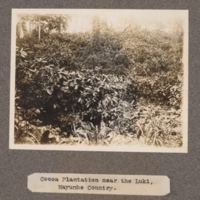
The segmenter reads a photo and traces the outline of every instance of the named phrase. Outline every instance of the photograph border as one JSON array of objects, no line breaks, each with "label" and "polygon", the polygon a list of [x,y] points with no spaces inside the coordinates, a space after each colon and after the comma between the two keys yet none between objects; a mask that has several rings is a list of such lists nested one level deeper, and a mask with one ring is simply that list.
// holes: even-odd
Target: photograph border
[{"label": "photograph border", "polygon": [[[115,10],[116,12],[130,10],[128,9],[12,9],[11,45],[11,58],[10,91],[10,110],[9,133],[9,149],[32,150],[59,150],[64,151],[62,150],[75,151],[97,151],[120,152],[145,152],[168,153],[188,153],[188,92],[188,72],[189,40],[189,21],[189,10],[177,10],[173,9],[173,11],[181,11],[185,12],[184,37],[183,55],[184,71],[183,95],[182,104],[182,124],[183,142],[183,146],[180,148],[165,148],[156,147],[148,146],[150,147],[140,145],[128,146],[114,146],[110,147],[106,146],[100,146],[73,145],[75,146],[67,145],[38,145],[16,144],[14,142],[14,123],[15,101],[15,67],[16,55],[15,51],[16,45],[16,18],[17,14],[24,13],[30,14],[33,13],[45,13],[44,12],[51,14],[57,13],[61,14],[67,11],[68,13],[72,12],[76,12],[80,10],[84,12],[102,10],[111,11]],[[148,11],[152,10],[156,11],[161,9],[146,9],[141,10],[144,11]],[[140,9],[131,9],[131,12],[135,10],[140,11]],[[170,11],[167,9],[163,9],[161,11]]]}]

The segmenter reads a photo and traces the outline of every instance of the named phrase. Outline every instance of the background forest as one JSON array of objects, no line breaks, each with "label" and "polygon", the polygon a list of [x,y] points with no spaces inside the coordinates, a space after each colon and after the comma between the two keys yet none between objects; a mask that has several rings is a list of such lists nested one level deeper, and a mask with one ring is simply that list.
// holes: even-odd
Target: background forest
[{"label": "background forest", "polygon": [[183,47],[183,29],[181,21],[177,21],[176,26],[170,31],[165,31],[160,28],[152,30],[146,29],[139,26],[127,26],[122,30],[117,30],[98,17],[92,17],[92,31],[68,33],[68,26],[72,17],[68,15],[21,15],[17,25],[16,54],[15,117],[15,143],[24,144],[97,145],[148,145],[168,147],[182,147],[181,116],[181,107],[183,79],[183,65],[182,61]]}]

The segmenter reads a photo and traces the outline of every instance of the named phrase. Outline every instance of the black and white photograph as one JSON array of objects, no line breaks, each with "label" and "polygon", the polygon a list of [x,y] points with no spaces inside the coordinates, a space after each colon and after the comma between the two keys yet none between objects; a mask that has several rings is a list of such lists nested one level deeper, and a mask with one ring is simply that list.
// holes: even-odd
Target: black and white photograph
[{"label": "black and white photograph", "polygon": [[12,9],[12,16],[10,104],[10,130],[9,141],[11,149],[56,150],[97,151],[142,152],[187,153],[188,149],[188,10],[148,10],[104,9]]}]

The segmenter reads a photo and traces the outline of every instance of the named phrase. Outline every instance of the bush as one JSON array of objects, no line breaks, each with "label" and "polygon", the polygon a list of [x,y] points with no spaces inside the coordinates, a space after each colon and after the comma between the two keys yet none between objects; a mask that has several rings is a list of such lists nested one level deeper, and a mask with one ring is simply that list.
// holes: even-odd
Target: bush
[{"label": "bush", "polygon": [[[29,124],[29,127],[39,127],[48,126],[53,130],[59,127],[59,131],[52,131],[64,135],[71,135],[75,136],[78,134],[94,140],[97,133],[113,131],[118,134],[123,134],[140,135],[139,131],[142,127],[137,125],[141,118],[138,111],[142,103],[158,105],[162,108],[180,110],[182,96],[183,66],[181,61],[183,44],[182,38],[175,39],[175,34],[156,31],[150,31],[139,29],[130,29],[122,32],[106,31],[95,31],[91,33],[79,34],[57,34],[48,34],[39,41],[37,38],[26,36],[25,38],[17,40],[16,59],[16,128],[16,133],[21,134],[26,126],[21,126],[24,122]],[[146,115],[146,118],[154,117],[150,115]],[[154,127],[152,120],[149,124]],[[158,139],[157,143],[161,143]]]}]

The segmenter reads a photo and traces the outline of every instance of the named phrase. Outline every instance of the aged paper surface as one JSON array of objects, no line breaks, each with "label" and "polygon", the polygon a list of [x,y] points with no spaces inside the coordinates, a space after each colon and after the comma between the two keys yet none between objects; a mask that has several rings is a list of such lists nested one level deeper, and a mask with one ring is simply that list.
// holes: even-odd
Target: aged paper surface
[{"label": "aged paper surface", "polygon": [[188,140],[188,10],[115,10],[41,9],[13,9],[12,14],[11,79],[10,106],[10,149],[58,150],[111,151],[134,152],[174,152],[187,153]]},{"label": "aged paper surface", "polygon": [[166,195],[170,193],[170,179],[166,176],[156,176],[134,175],[123,175],[89,174],[58,174],[52,173],[54,174],[42,173],[34,173],[28,177],[28,189],[33,192],[59,193],[75,193],[98,194],[126,195],[143,195],[162,196]]}]

